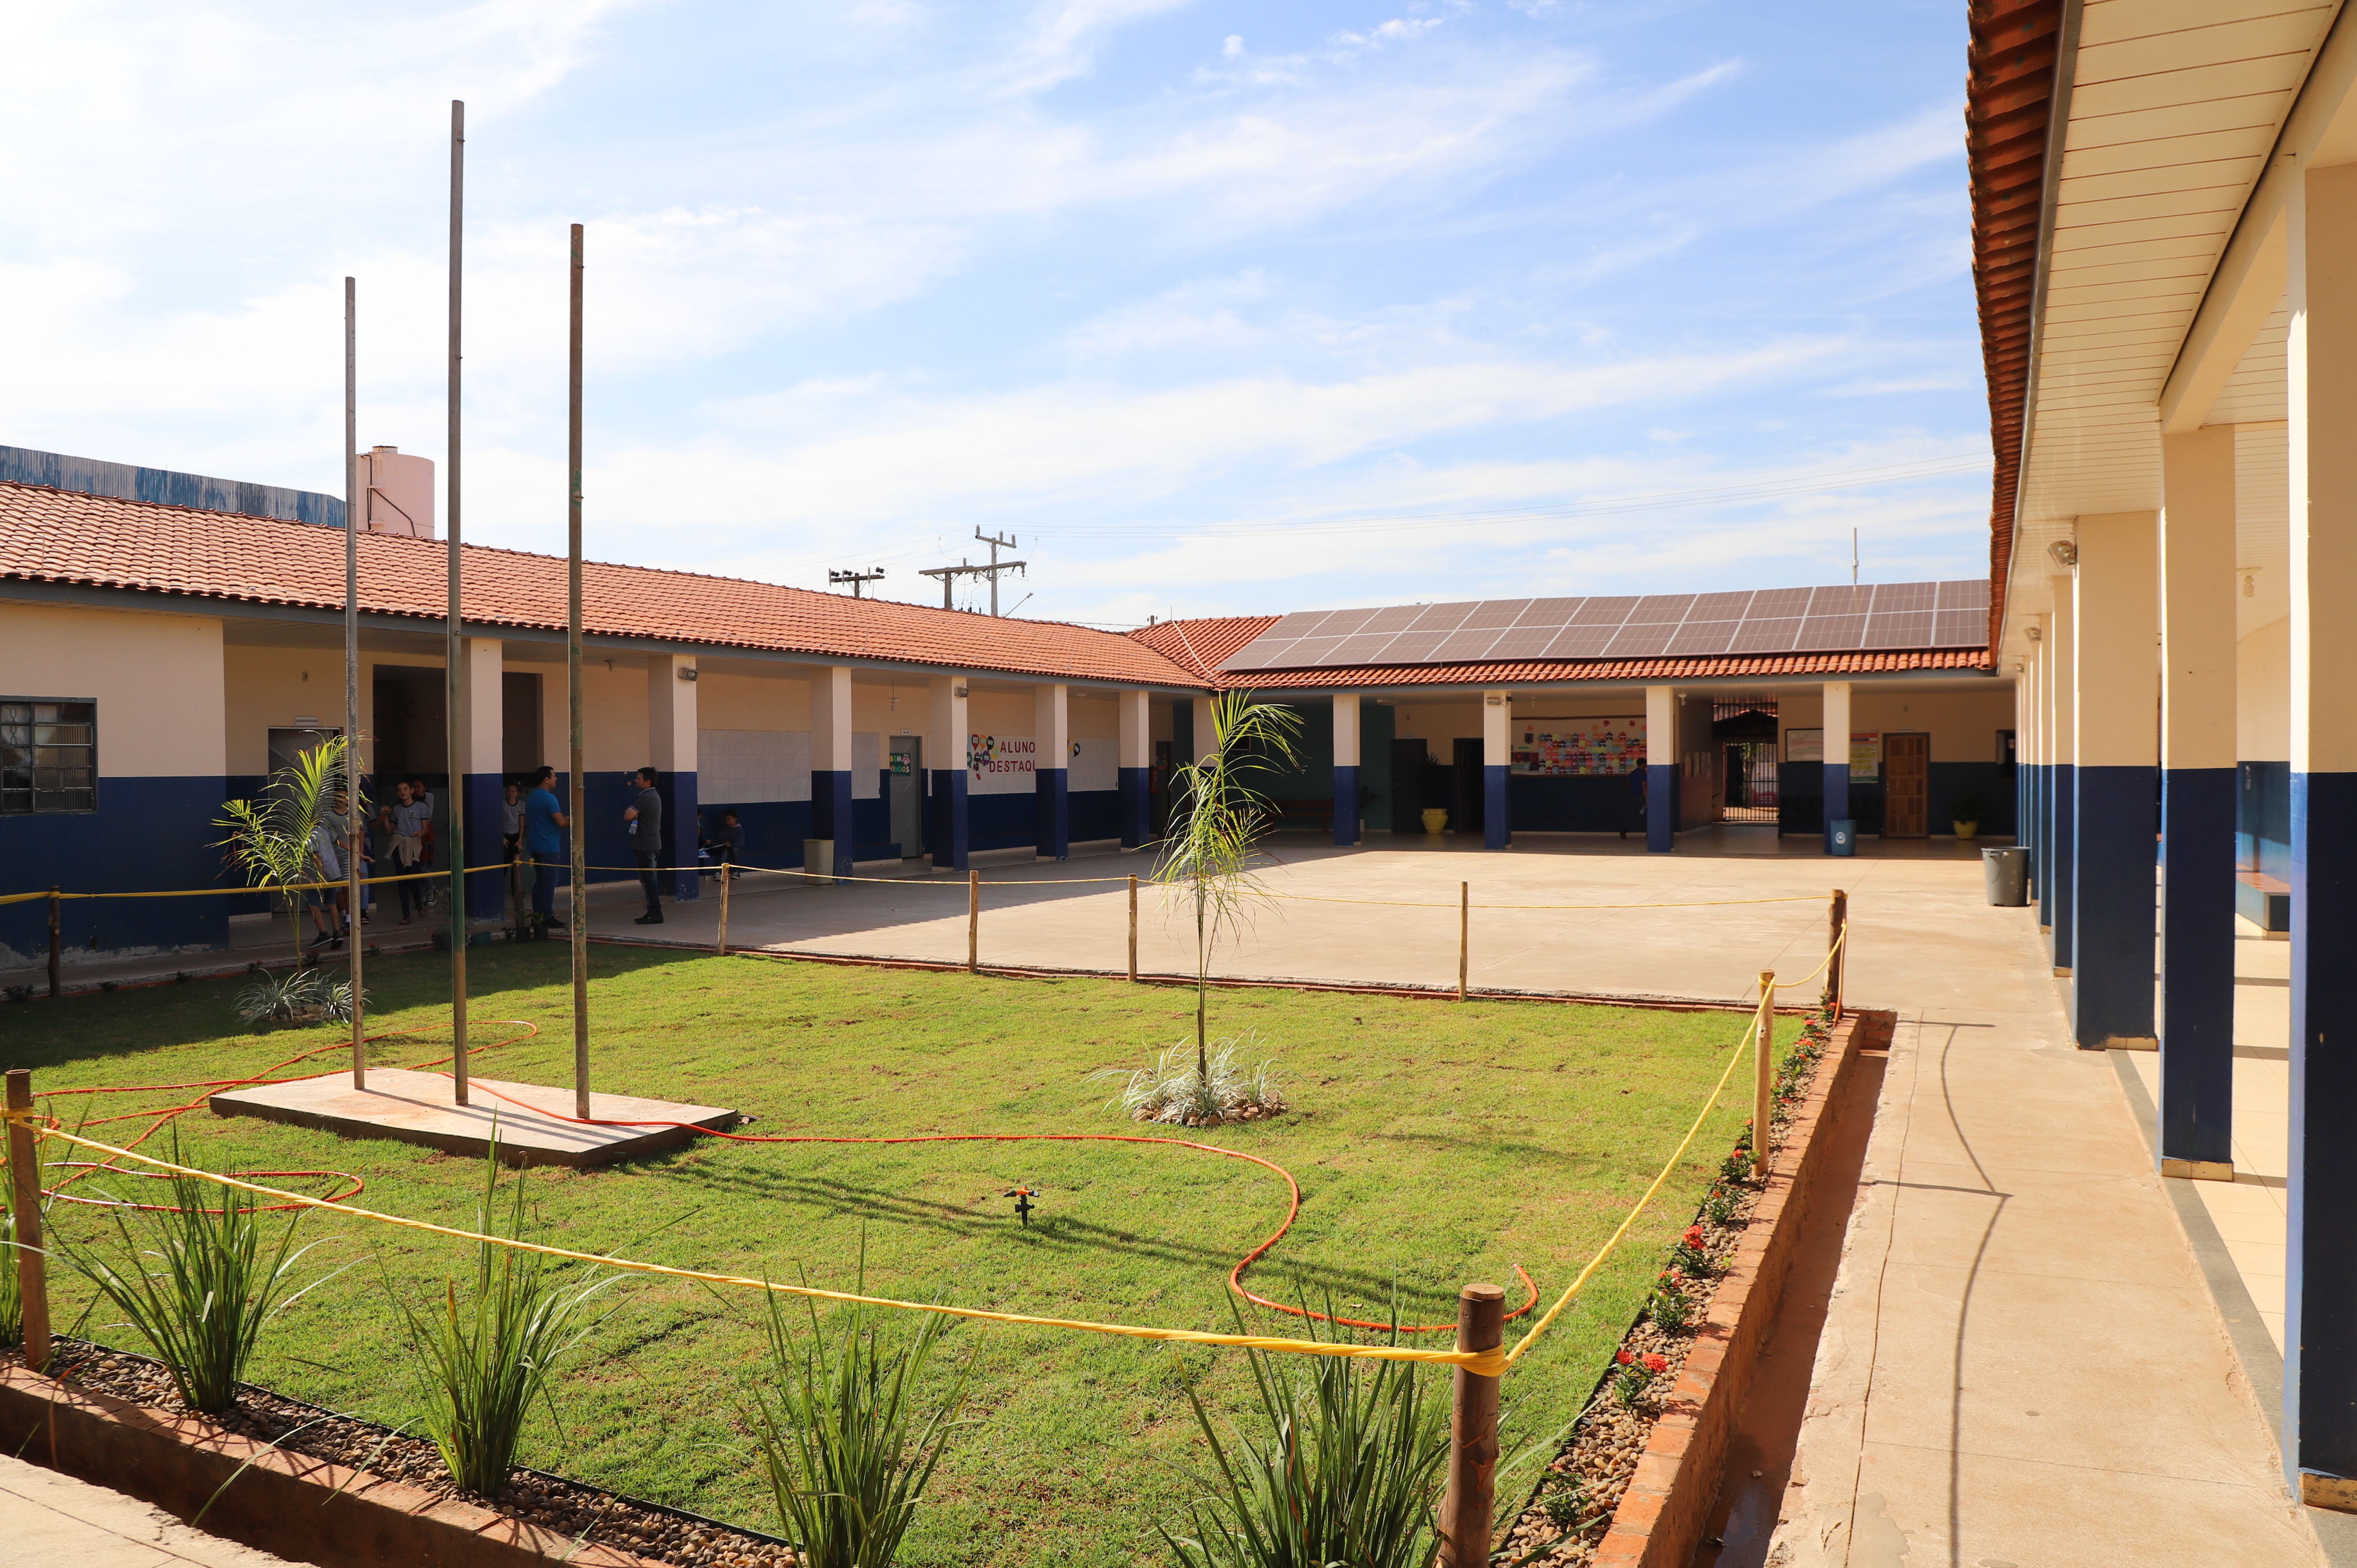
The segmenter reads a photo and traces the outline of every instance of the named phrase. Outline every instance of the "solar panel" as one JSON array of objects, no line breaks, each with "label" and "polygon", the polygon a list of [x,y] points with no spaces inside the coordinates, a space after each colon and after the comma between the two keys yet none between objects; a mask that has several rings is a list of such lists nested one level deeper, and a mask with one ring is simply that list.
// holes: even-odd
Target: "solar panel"
[{"label": "solar panel", "polygon": [[1981,647],[1986,643],[1990,586],[1984,579],[1746,590],[1693,594],[1521,598],[1300,612],[1285,616],[1227,661],[1229,670],[1284,670],[1384,664],[1459,664],[1507,660],[1553,660]]}]

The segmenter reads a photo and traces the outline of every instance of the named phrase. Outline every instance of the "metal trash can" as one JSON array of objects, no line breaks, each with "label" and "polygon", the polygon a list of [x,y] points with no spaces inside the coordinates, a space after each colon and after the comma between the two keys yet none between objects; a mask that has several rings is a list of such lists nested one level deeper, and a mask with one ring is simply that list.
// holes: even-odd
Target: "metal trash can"
[{"label": "metal trash can", "polygon": [[1853,819],[1836,819],[1831,822],[1827,853],[1838,856],[1853,855],[1857,824]]},{"label": "metal trash can", "polygon": [[1990,906],[2020,907],[2028,903],[2029,849],[2024,845],[1983,848],[1986,897]]}]

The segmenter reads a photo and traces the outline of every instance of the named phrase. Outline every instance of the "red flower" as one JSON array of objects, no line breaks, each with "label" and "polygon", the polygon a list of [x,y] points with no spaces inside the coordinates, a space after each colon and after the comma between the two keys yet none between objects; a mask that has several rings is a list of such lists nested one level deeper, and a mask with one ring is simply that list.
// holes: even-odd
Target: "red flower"
[{"label": "red flower", "polygon": [[1681,1270],[1673,1266],[1664,1276],[1665,1281],[1673,1284],[1682,1282],[1684,1277]]},{"label": "red flower", "polygon": [[1618,1351],[1616,1355],[1616,1360],[1620,1365],[1626,1366],[1632,1363],[1634,1359],[1632,1353],[1625,1348]]},{"label": "red flower", "polygon": [[1665,1358],[1656,1353],[1648,1353],[1642,1359],[1642,1364],[1647,1371],[1657,1374],[1665,1370],[1667,1364]]},{"label": "red flower", "polygon": [[1702,1246],[1704,1240],[1704,1233],[1701,1226],[1697,1224],[1688,1228],[1684,1234],[1684,1240],[1687,1245],[1697,1248]]}]

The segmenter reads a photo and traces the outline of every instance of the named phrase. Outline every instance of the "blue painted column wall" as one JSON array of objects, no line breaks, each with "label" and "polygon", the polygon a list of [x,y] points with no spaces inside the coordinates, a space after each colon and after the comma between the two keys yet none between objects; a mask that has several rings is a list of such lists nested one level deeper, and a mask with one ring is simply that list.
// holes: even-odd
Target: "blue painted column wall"
[{"label": "blue painted column wall", "polygon": [[1332,839],[1336,846],[1348,847],[1359,843],[1359,817],[1360,768],[1357,764],[1346,765],[1338,762],[1334,768]]},{"label": "blue painted column wall", "polygon": [[1677,815],[1676,787],[1677,769],[1676,695],[1674,688],[1663,686],[1646,687],[1646,714],[1644,804],[1647,852],[1668,853],[1674,851]]},{"label": "blue painted column wall", "polygon": [[2162,1175],[2232,1180],[2234,977],[2234,851],[2238,782],[2236,767],[2235,431],[2226,424],[2162,436],[2164,503],[2158,529],[2158,600],[2161,617],[2161,840],[2158,1166]]},{"label": "blue painted column wall", "polygon": [[659,889],[678,901],[693,900],[700,896],[700,882],[696,873],[698,807],[697,774],[692,770],[662,772],[658,789],[664,809],[661,865],[664,869],[658,878]]},{"label": "blue painted column wall", "polygon": [[2346,1510],[2357,1507],[2357,1246],[2351,1240],[2357,1187],[2350,1129],[2357,1124],[2357,725],[2352,725],[2348,674],[2357,664],[2357,565],[2349,545],[2357,525],[2357,166],[2304,166],[2286,194],[2288,347],[2290,787],[2290,1007],[2287,1287],[2283,1453],[2288,1478],[2305,1501]]},{"label": "blue painted column wall", "polygon": [[962,768],[931,769],[931,842],[933,848],[933,863],[937,868],[967,871],[970,850],[970,825],[967,771]]},{"label": "blue painted column wall", "polygon": [[825,869],[831,875],[848,876],[854,874],[856,854],[853,773],[847,769],[813,770],[812,774],[811,837],[833,843],[832,862]]},{"label": "blue painted column wall", "polygon": [[466,866],[501,868],[474,872],[468,878],[468,914],[474,918],[500,918],[506,911],[506,886],[504,833],[504,779],[497,773],[468,773],[463,776]]},{"label": "blue painted column wall", "polygon": [[2158,683],[2156,512],[2137,511],[2079,516],[2072,610],[2074,681],[2072,934],[2069,958],[2073,1035],[2081,1048],[2154,1048],[2158,739],[2152,705]]},{"label": "blue painted column wall", "polygon": [[1151,838],[1151,768],[1125,766],[1119,768],[1120,834],[1122,846],[1127,850],[1143,847]]},{"label": "blue painted column wall", "polygon": [[1069,858],[1071,836],[1068,768],[1039,767],[1035,772],[1035,805],[1038,855],[1061,861]]},{"label": "blue painted column wall", "polygon": [[1511,769],[1508,766],[1484,763],[1484,843],[1486,849],[1496,850],[1510,847],[1512,834],[1509,784]]}]

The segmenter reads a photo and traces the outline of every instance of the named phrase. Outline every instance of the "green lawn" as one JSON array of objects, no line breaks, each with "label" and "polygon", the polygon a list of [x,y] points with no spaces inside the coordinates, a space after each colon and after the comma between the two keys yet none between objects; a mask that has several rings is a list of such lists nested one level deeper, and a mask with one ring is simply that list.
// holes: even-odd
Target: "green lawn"
[{"label": "green lawn", "polygon": [[[1245,991],[1214,995],[1214,1031],[1257,1030],[1290,1073],[1296,1114],[1202,1134],[1291,1168],[1306,1198],[1297,1228],[1252,1277],[1265,1294],[1346,1302],[1379,1317],[1395,1289],[1408,1322],[1451,1321],[1457,1284],[1527,1267],[1549,1299],[1609,1233],[1674,1146],[1743,1029],[1738,1015]],[[683,1266],[853,1286],[864,1232],[869,1291],[1037,1314],[1226,1330],[1225,1271],[1282,1216],[1283,1185],[1244,1163],[1148,1147],[1066,1144],[757,1145],[706,1140],[618,1170],[524,1174],[562,1242]],[[595,948],[593,994],[597,1087],[735,1107],[760,1116],[755,1132],[1132,1131],[1088,1071],[1138,1062],[1190,1027],[1189,993],[1095,980],[1003,980]],[[1186,1496],[1199,1447],[1170,1348],[1094,1336],[969,1324],[951,1338],[976,1355],[974,1408],[903,1561],[917,1563],[1135,1563]],[[756,1295],[636,1278],[557,1391],[558,1418],[530,1439],[528,1463],[763,1529],[778,1524],[744,1451],[737,1390],[759,1369]],[[229,980],[0,1008],[0,1065],[31,1065],[37,1088],[186,1081],[249,1073],[333,1031],[239,1032]],[[293,1395],[395,1423],[412,1414],[408,1359],[378,1264],[419,1303],[465,1261],[456,1243],[315,1215],[306,1230],[336,1239],[311,1255],[358,1265],[295,1307],[264,1348],[254,1379]],[[1505,1450],[1557,1430],[1575,1413],[1745,1115],[1734,1096],[1625,1251],[1507,1381]],[[366,1178],[362,1206],[454,1224],[472,1224],[478,1162],[197,1112],[178,1122],[186,1150],[213,1168],[334,1167]],[[476,1058],[482,1077],[567,1082],[570,1057],[568,950],[552,943],[473,957],[473,1018],[535,1021],[541,1036]],[[381,1026],[427,1031],[380,1047],[386,1066],[425,1060],[447,1040],[447,959],[381,959],[369,972]],[[1184,1361],[1222,1403],[1245,1394],[1236,1353],[1190,1348]],[[999,1194],[1021,1181],[1047,1190],[1028,1230]],[[59,1206],[53,1228],[98,1237],[99,1210]],[[91,1294],[68,1273],[54,1286],[62,1327]],[[89,1333],[125,1343],[95,1314]],[[1500,1488],[1519,1497],[1528,1468]]]}]

